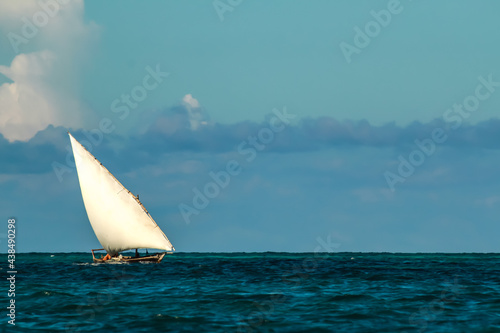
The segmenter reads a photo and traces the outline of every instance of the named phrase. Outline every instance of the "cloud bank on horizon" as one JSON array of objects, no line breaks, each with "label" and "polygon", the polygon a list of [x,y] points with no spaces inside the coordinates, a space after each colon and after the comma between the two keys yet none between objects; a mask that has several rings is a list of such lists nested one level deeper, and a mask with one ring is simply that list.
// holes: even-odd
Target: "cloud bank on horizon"
[{"label": "cloud bank on horizon", "polygon": [[[210,120],[208,113],[191,94],[187,94],[179,104],[162,110],[154,110],[144,130],[124,135],[114,131],[120,122],[111,123],[109,132],[102,133],[97,129],[90,129],[52,124],[37,132],[29,139],[10,142],[4,133],[0,132],[0,153],[13,158],[0,162],[0,174],[32,172],[47,172],[54,169],[52,162],[59,162],[66,166],[73,167],[71,162],[67,162],[69,147],[65,133],[69,130],[91,151],[95,149],[97,154],[140,156],[140,160],[132,158],[129,167],[139,164],[147,165],[157,163],[158,156],[181,153],[200,153],[223,154],[236,152],[239,144],[256,136],[259,130],[267,126],[267,119],[260,122],[247,121],[231,124],[223,124]],[[413,150],[421,148],[425,153],[425,148],[421,145],[430,139],[436,129],[442,130],[445,140],[433,144],[438,151],[445,148],[468,152],[476,150],[500,150],[500,119],[494,118],[474,124],[466,124],[456,127],[457,122],[448,122],[440,118],[428,123],[414,122],[406,126],[399,126],[393,123],[375,127],[365,120],[356,121],[350,120],[340,121],[328,116],[323,117],[296,119],[263,148],[261,153],[303,153],[323,151],[334,148],[343,149],[355,149],[366,147],[393,150],[393,161],[388,163],[395,163],[398,155],[409,155]],[[284,106],[280,113],[294,116]],[[122,166],[122,171],[128,170]]]},{"label": "cloud bank on horizon", "polygon": [[[495,251],[496,208],[500,198],[497,187],[491,180],[500,162],[500,120],[493,119],[449,133],[450,139],[437,146],[435,152],[402,184],[398,184],[395,192],[391,191],[383,175],[388,170],[397,173],[398,155],[408,156],[416,147],[415,138],[423,140],[437,127],[446,128],[446,122],[416,123],[403,127],[394,125],[374,126],[365,121],[338,121],[330,117],[299,120],[286,128],[261,150],[255,149],[255,158],[240,154],[237,147],[243,142],[247,143],[246,149],[253,148],[248,137],[257,137],[260,130],[269,126],[267,121],[230,124],[211,123],[196,129],[191,128],[189,106],[182,102],[175,106],[159,112],[146,131],[129,136],[114,133],[106,134],[101,138],[88,130],[71,129],[77,140],[91,144],[92,153],[133,193],[140,193],[142,200],[155,219],[176,242],[176,247],[182,251],[310,251],[315,248],[314,240],[320,235],[332,236],[333,242],[342,244],[338,251]],[[0,183],[5,191],[0,204],[2,211],[16,210],[19,220],[35,221],[44,216],[56,216],[49,224],[58,227],[46,240],[37,239],[38,227],[24,233],[25,250],[40,251],[86,251],[84,244],[95,241],[85,216],[65,127],[48,126],[26,142],[0,139],[0,155],[9,157],[0,161]],[[223,171],[229,160],[237,160],[242,169],[199,214],[190,216],[189,228],[178,208],[180,204],[192,204],[195,191],[203,193],[205,185],[214,180],[209,174]],[[54,237],[66,240],[65,234],[74,234],[76,229],[84,236],[79,246],[68,242],[53,242]],[[162,123],[171,124],[168,128],[157,127]],[[60,163],[59,168],[53,169],[54,162]]]}]

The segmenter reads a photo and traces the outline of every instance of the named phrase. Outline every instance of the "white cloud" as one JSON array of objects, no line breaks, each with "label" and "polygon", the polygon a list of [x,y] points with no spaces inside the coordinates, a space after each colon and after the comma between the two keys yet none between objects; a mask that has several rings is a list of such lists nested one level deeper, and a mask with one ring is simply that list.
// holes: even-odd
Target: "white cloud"
[{"label": "white cloud", "polygon": [[[83,125],[83,114],[88,112],[79,100],[78,87],[81,67],[89,53],[91,45],[98,34],[98,27],[93,23],[86,24],[83,19],[84,9],[83,1],[79,0],[60,3],[54,0],[42,2],[25,0],[13,2],[0,2],[0,28],[5,35],[12,33],[22,37],[23,42],[16,45],[20,52],[31,49],[36,51],[29,53],[20,53],[14,57],[10,66],[0,66],[0,72],[14,82],[0,85],[0,131],[9,141],[30,139],[39,131],[51,124],[77,127]],[[47,18],[47,23],[36,27],[36,33],[29,35],[23,34],[23,26],[28,21],[32,23],[37,14],[44,13]]]},{"label": "white cloud", "polygon": [[193,98],[191,94],[188,94],[183,97],[183,102],[189,106],[193,108],[199,108],[200,106],[199,101],[194,98]]},{"label": "white cloud", "polygon": [[209,118],[206,112],[201,108],[200,103],[190,94],[188,94],[183,97],[183,102],[187,109],[188,110],[190,126],[191,130],[197,130],[200,126],[204,126],[208,124]]},{"label": "white cloud", "polygon": [[15,57],[10,67],[0,66],[0,72],[11,79],[14,83],[6,83],[0,86],[0,131],[9,141],[20,140],[27,140],[34,136],[38,131],[44,129],[50,124],[72,126],[76,125],[81,121],[75,114],[65,113],[64,110],[79,109],[78,102],[70,97],[67,97],[50,82],[51,75],[57,65],[57,57],[48,50],[30,54],[21,54]]},{"label": "white cloud", "polygon": [[0,1],[0,25],[4,27],[12,28],[19,24],[20,18],[24,16],[27,17],[32,16],[36,11],[40,9],[37,1],[31,0],[20,0],[16,1]]}]

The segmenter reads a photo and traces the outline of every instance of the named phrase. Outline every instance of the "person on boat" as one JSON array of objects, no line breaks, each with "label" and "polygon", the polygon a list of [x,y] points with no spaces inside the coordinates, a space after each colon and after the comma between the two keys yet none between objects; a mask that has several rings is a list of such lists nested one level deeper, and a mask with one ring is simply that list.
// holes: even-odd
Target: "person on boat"
[{"label": "person on boat", "polygon": [[108,252],[107,255],[103,258],[103,262],[104,261],[111,259],[111,257]]},{"label": "person on boat", "polygon": [[135,256],[136,258],[139,257],[138,249],[135,249]]}]

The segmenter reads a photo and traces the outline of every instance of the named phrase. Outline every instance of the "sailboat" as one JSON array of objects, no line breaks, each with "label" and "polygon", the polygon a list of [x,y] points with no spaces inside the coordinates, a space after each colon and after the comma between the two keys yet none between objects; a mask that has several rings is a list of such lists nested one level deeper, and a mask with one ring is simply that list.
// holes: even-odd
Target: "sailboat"
[{"label": "sailboat", "polygon": [[[175,250],[170,241],[160,228],[140,201],[138,196],[135,196],[128,190],[81,144],[68,132],[71,143],[84,204],[91,226],[102,247],[101,249],[95,249],[91,250],[94,262],[98,263],[111,262],[161,262],[166,253],[171,253]],[[145,249],[162,249],[166,251],[150,255],[140,256],[137,249]],[[135,249],[135,256],[126,256],[119,252]],[[106,251],[108,255],[97,258],[94,251]]]}]

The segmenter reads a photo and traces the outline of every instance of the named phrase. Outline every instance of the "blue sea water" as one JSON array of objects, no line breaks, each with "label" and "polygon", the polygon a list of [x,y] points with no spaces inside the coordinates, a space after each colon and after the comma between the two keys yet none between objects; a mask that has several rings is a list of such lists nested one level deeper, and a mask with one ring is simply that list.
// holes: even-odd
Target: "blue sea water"
[{"label": "blue sea water", "polygon": [[[6,332],[500,332],[500,254],[411,254],[365,253],[180,253],[166,256],[161,264],[93,264],[89,253],[37,253],[33,254],[18,254],[16,258],[15,305],[15,326],[8,324],[8,282],[0,294],[0,303],[3,309],[1,329]],[[2,265],[3,281],[7,279],[7,265]],[[7,257],[3,255],[3,262],[7,264]]]}]

